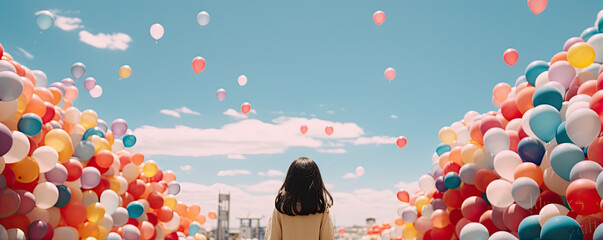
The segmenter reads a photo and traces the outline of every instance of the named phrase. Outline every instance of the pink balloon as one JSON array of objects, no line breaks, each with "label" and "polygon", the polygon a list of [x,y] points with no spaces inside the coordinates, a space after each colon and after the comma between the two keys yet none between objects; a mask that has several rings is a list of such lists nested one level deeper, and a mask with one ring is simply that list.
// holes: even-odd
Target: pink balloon
[{"label": "pink balloon", "polygon": [[528,5],[530,9],[533,13],[537,15],[543,11],[546,8],[548,0],[528,0]]},{"label": "pink balloon", "polygon": [[570,83],[574,80],[576,76],[576,72],[574,67],[570,65],[571,64],[566,61],[557,61],[550,66],[548,74],[549,80],[550,81],[558,82],[561,83],[567,90],[570,86]]},{"label": "pink balloon", "polygon": [[225,99],[226,95],[226,91],[223,89],[218,89],[216,93],[216,96],[219,101],[223,101]]},{"label": "pink balloon", "polygon": [[303,124],[300,128],[300,132],[303,134],[306,134],[308,130],[308,126],[304,125]]},{"label": "pink balloon", "polygon": [[251,107],[249,103],[247,102],[246,102],[242,104],[241,107],[241,111],[245,114],[247,114],[251,109]]},{"label": "pink balloon", "polygon": [[206,65],[205,59],[201,57],[198,56],[194,58],[192,62],[192,66],[195,73],[197,74],[204,70],[204,69]]},{"label": "pink balloon", "polygon": [[325,132],[328,136],[332,135],[334,130],[332,126],[328,126],[325,128]]},{"label": "pink balloon", "polygon": [[506,63],[511,66],[512,66],[517,62],[518,58],[518,53],[515,49],[509,48],[503,54],[503,58],[505,62]]},{"label": "pink balloon", "polygon": [[569,39],[565,42],[565,43],[563,47],[563,51],[568,51],[571,46],[575,44],[580,42],[584,42],[584,40],[582,38],[578,37],[573,37]]},{"label": "pink balloon", "polygon": [[124,135],[127,131],[128,128],[127,123],[124,119],[119,118],[119,119],[114,120],[111,125],[111,130],[113,133],[115,137],[120,137]]},{"label": "pink balloon", "polygon": [[32,211],[35,206],[35,197],[32,193],[25,190],[19,189],[15,191],[19,194],[19,196],[21,201],[18,209],[15,214],[26,214]]},{"label": "pink balloon", "polygon": [[480,132],[483,134],[485,134],[489,129],[497,127],[500,128],[502,128],[502,124],[498,118],[494,116],[486,116],[481,120],[480,127]]},{"label": "pink balloon", "polygon": [[509,84],[505,83],[498,83],[493,89],[493,96],[496,100],[500,102],[504,102],[506,99],[508,95],[512,90],[511,86]]},{"label": "pink balloon", "polygon": [[85,89],[89,91],[93,89],[96,85],[96,81],[93,77],[89,77],[84,80],[84,85]]},{"label": "pink balloon", "polygon": [[385,70],[385,76],[389,81],[390,79],[390,81],[394,79],[396,75],[396,72],[394,68],[393,68],[390,67]]},{"label": "pink balloon", "polygon": [[373,19],[374,21],[377,25],[381,25],[384,22],[385,18],[385,13],[383,11],[379,10],[380,11],[376,11],[373,15]]},{"label": "pink balloon", "polygon": [[396,143],[399,148],[403,148],[407,143],[407,141],[406,137],[402,136],[399,136],[396,141]]},{"label": "pink balloon", "polygon": [[3,188],[5,189],[0,189],[0,202],[3,204],[0,204],[0,218],[4,218],[12,215],[18,211],[21,202],[19,194],[11,189],[7,188]]}]

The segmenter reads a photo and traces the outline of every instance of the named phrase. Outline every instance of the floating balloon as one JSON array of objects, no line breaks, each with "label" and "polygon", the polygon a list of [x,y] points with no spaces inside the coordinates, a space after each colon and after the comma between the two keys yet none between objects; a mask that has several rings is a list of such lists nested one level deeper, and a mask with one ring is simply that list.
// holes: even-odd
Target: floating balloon
[{"label": "floating balloon", "polygon": [[300,131],[302,134],[306,134],[308,130],[308,126],[307,125],[303,125],[300,127]]},{"label": "floating balloon", "polygon": [[83,63],[79,62],[72,64],[71,71],[72,75],[75,79],[79,79],[84,75],[86,71],[86,67]]},{"label": "floating balloon", "polygon": [[537,15],[542,12],[546,8],[548,0],[528,0],[528,4],[529,8],[533,13]]},{"label": "floating balloon", "polygon": [[240,75],[237,80],[239,85],[241,86],[245,86],[247,84],[247,80],[248,81],[246,76],[244,75]]},{"label": "floating balloon", "polygon": [[406,137],[402,136],[399,136],[396,141],[397,146],[400,148],[404,148],[406,146],[407,142],[407,141]]},{"label": "floating balloon", "polygon": [[95,85],[93,89],[89,91],[90,94],[92,98],[97,98],[101,96],[103,92],[103,90],[101,86],[99,85]]},{"label": "floating balloon", "polygon": [[514,49],[510,48],[506,50],[505,50],[503,54],[503,59],[507,65],[513,66],[517,61],[518,59],[518,52]]},{"label": "floating balloon", "polygon": [[197,56],[192,61],[192,67],[195,73],[197,74],[203,71],[206,65],[206,62],[204,58],[203,57]]},{"label": "floating balloon", "polygon": [[93,89],[96,85],[96,81],[93,77],[89,77],[84,80],[84,85],[85,89],[89,91]]},{"label": "floating balloon", "polygon": [[397,193],[397,198],[402,202],[408,202],[410,198],[409,194],[406,190],[402,189],[400,189]]},{"label": "floating balloon", "polygon": [[521,177],[516,179],[512,184],[511,189],[511,193],[513,198],[518,205],[525,209],[530,209],[535,205],[539,195],[540,195],[540,189],[538,183],[531,178],[525,177]]},{"label": "floating balloon", "polygon": [[[122,65],[119,70],[119,74],[121,79],[128,78],[131,74],[132,70],[130,66],[128,65]],[[94,81],[94,82],[96,86],[96,81]],[[89,90],[91,89],[85,88]]]},{"label": "floating balloon", "polygon": [[158,23],[154,23],[150,28],[150,33],[152,37],[156,40],[158,40],[163,37],[164,33],[164,29],[162,25]]},{"label": "floating balloon", "polygon": [[333,126],[328,126],[326,127],[325,128],[325,133],[329,136],[333,134],[334,130]]},{"label": "floating balloon", "polygon": [[242,113],[246,115],[246,114],[250,112],[251,108],[250,104],[247,102],[246,102],[241,105],[241,109]]},{"label": "floating balloon", "polygon": [[542,142],[537,139],[530,137],[526,137],[519,141],[517,148],[517,152],[521,158],[525,162],[530,162],[540,166],[546,150]]},{"label": "floating balloon", "polygon": [[386,69],[384,75],[385,73],[385,77],[389,80],[390,80],[390,81],[394,79],[396,75],[396,72],[394,68],[390,67]]},{"label": "floating balloon", "polygon": [[355,171],[356,176],[358,176],[359,177],[364,175],[365,171],[365,169],[361,166],[360,166],[356,168]]},{"label": "floating balloon", "polygon": [[216,96],[219,101],[223,101],[224,100],[226,96],[226,92],[225,90],[221,88],[222,89],[218,89],[216,93]]},{"label": "floating balloon", "polygon": [[198,24],[202,26],[206,26],[209,22],[210,20],[210,16],[206,11],[202,11],[197,14],[197,20]]},{"label": "floating balloon", "polygon": [[384,22],[385,18],[385,13],[383,11],[379,10],[373,14],[373,19],[375,23],[375,24],[380,25]]},{"label": "floating balloon", "polygon": [[46,30],[53,26],[55,18],[54,14],[52,12],[45,10],[44,10],[36,13],[36,23],[41,30]]}]

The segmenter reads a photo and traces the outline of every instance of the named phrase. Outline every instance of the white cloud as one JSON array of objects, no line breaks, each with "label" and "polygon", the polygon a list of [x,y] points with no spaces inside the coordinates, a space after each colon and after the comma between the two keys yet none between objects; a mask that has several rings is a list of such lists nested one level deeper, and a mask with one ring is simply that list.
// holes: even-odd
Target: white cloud
[{"label": "white cloud", "polygon": [[[187,204],[200,204],[202,211],[201,213],[206,215],[209,210],[217,211],[217,203],[218,193],[230,193],[231,202],[230,207],[231,227],[237,227],[239,222],[234,220],[238,217],[251,215],[258,216],[265,216],[261,220],[260,226],[266,226],[267,223],[274,209],[274,201],[277,188],[275,182],[271,183],[260,183],[255,185],[268,185],[272,184],[272,192],[258,193],[253,194],[245,188],[218,183],[209,186],[201,184],[183,182],[179,184],[183,187],[177,198]],[[377,222],[387,222],[395,219],[396,211],[400,204],[395,196],[395,192],[388,190],[366,189],[357,189],[351,192],[334,192],[331,190],[334,186],[330,184],[326,184],[334,199],[334,204],[330,211],[335,222],[340,226],[365,225],[365,218],[372,217],[377,218]],[[207,225],[216,225],[216,221],[208,221]]]},{"label": "white cloud", "polygon": [[340,148],[336,148],[334,149],[318,149],[318,152],[322,153],[335,154],[345,154],[347,152],[346,149]]},{"label": "white cloud", "polygon": [[223,115],[230,116],[239,119],[244,119],[248,118],[247,115],[244,114],[233,109],[229,109],[224,112],[223,111]]},{"label": "white cloud", "polygon": [[251,175],[251,172],[248,170],[234,169],[236,170],[222,170],[218,171],[217,176],[229,176],[246,175]]},{"label": "white cloud", "polygon": [[26,58],[30,60],[34,59],[34,57],[31,53],[20,47],[17,47],[17,48]]},{"label": "white cloud", "polygon": [[281,176],[285,176],[285,173],[281,171],[272,169],[271,169],[266,172],[257,172],[258,176],[265,176],[272,177]]},{"label": "white cloud", "polygon": [[57,15],[55,15],[55,18],[54,25],[64,31],[71,31],[79,28],[83,28],[82,21],[80,18],[74,17],[68,17]]},{"label": "white cloud", "polygon": [[340,142],[328,142],[329,147],[344,147],[345,145],[344,143]]},{"label": "white cloud", "polygon": [[268,193],[272,193],[276,194],[282,185],[284,181],[276,180],[267,180],[265,181],[251,185],[238,185],[242,188],[249,192]]},{"label": "white cloud", "polygon": [[359,177],[354,173],[347,173],[341,178],[346,179],[354,179]]},{"label": "white cloud", "polygon": [[95,35],[85,30],[79,32],[80,41],[97,48],[113,50],[118,50],[125,51],[129,47],[129,43],[133,40],[128,34],[122,33],[110,33],[112,34],[99,33]]},{"label": "white cloud", "polygon": [[180,166],[181,171],[188,172],[190,172],[192,170],[192,166],[190,165],[184,165]]},{"label": "white cloud", "polygon": [[390,115],[390,118],[395,119],[399,118],[398,117],[397,115],[392,115],[394,114]]},{"label": "white cloud", "polygon": [[230,159],[236,159],[241,160],[246,159],[244,155],[238,154],[230,154],[232,155],[227,155],[227,158]]},{"label": "white cloud", "polygon": [[180,118],[181,117],[179,113],[173,110],[165,109],[160,110],[160,113],[178,118]]},{"label": "white cloud", "polygon": [[396,142],[396,138],[392,137],[384,136],[375,136],[373,137],[360,137],[355,140],[353,144],[356,145],[375,144],[395,144]]},{"label": "white cloud", "polygon": [[198,112],[196,112],[190,109],[185,106],[183,106],[183,107],[175,109],[175,111],[187,114],[196,115],[200,115],[200,113]]},{"label": "white cloud", "polygon": [[418,190],[419,190],[418,182],[416,181],[408,183],[406,182],[400,182],[394,185],[397,189],[403,189],[407,191],[411,196]]}]

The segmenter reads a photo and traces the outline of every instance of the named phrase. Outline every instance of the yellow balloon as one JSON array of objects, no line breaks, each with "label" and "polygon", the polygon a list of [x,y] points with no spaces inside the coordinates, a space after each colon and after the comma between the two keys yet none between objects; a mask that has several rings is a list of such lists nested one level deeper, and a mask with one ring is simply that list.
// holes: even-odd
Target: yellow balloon
[{"label": "yellow balloon", "polygon": [[88,221],[83,223],[78,226],[78,231],[81,239],[86,239],[90,237],[97,239],[100,237],[100,232],[98,227],[96,223],[90,222]]},{"label": "yellow balloon", "polygon": [[579,68],[584,68],[590,65],[594,62],[595,58],[595,51],[588,43],[582,42],[581,43],[577,43],[571,46],[568,51],[567,59],[570,64],[574,67]]},{"label": "yellow balloon", "polygon": [[97,125],[98,116],[96,112],[94,110],[90,110],[90,109],[83,112],[82,111],[80,122],[79,124],[83,126],[86,129],[88,129]]},{"label": "yellow balloon", "polygon": [[36,160],[28,156],[13,164],[7,166],[13,170],[15,177],[15,181],[23,183],[28,183],[32,182],[38,178],[39,174],[39,166]]},{"label": "yellow balloon", "polygon": [[107,140],[96,135],[93,135],[89,137],[88,140],[89,141],[93,143],[95,148],[95,154],[102,150],[107,150],[111,151],[111,147],[108,141],[109,140]]},{"label": "yellow balloon", "polygon": [[19,113],[23,113],[25,110],[27,106],[27,100],[23,94],[17,98],[17,112]]},{"label": "yellow balloon", "polygon": [[429,203],[429,199],[425,196],[420,196],[416,199],[415,204],[417,211],[417,213],[421,213],[423,206]]},{"label": "yellow balloon", "polygon": [[109,231],[108,229],[104,227],[99,225],[98,227],[99,231],[99,239],[106,239],[104,238],[108,235]]},{"label": "yellow balloon", "polygon": [[152,160],[146,161],[143,167],[143,173],[148,177],[153,177],[158,171],[158,167],[156,163]]},{"label": "yellow balloon", "polygon": [[464,164],[473,163],[474,161],[474,156],[477,154],[488,154],[488,152],[483,148],[475,144],[469,143],[465,145],[464,145],[461,151],[461,158]]},{"label": "yellow balloon", "polygon": [[115,192],[118,193],[120,189],[121,184],[120,183],[118,179],[114,176],[110,176],[106,178],[109,182],[110,186],[109,188]]},{"label": "yellow balloon", "polygon": [[44,141],[44,145],[49,146],[55,149],[59,153],[69,148],[72,148],[71,143],[71,141],[69,135],[62,129],[53,129],[46,134]]},{"label": "yellow balloon", "polygon": [[129,65],[124,65],[120,67],[119,74],[121,78],[125,78],[129,77],[132,71],[132,70]]},{"label": "yellow balloon", "polygon": [[439,137],[441,141],[445,144],[449,145],[453,143],[453,142],[457,140],[457,138],[456,134],[452,128],[448,127],[443,127],[445,128],[440,129],[439,133]]},{"label": "yellow balloon", "polygon": [[402,236],[404,240],[409,240],[416,239],[414,238],[418,235],[418,231],[415,229],[413,224],[411,223],[409,224],[405,224],[405,225],[402,232]]},{"label": "yellow balloon", "polygon": [[175,209],[177,204],[177,200],[173,195],[169,195],[164,198],[164,206],[167,206],[172,209]]},{"label": "yellow balloon", "polygon": [[90,204],[87,208],[87,217],[88,221],[95,223],[96,223],[104,218],[105,212],[104,206],[101,203],[97,202],[96,203]]}]

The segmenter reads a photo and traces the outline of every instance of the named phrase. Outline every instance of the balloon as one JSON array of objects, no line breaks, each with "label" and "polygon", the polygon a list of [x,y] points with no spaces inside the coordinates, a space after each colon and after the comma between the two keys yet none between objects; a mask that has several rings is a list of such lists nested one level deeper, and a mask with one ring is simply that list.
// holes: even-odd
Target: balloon
[{"label": "balloon", "polygon": [[535,205],[539,195],[540,195],[540,191],[538,183],[531,178],[525,177],[521,177],[516,179],[512,184],[511,189],[511,193],[516,203],[523,208],[528,209],[532,208]]},{"label": "balloon", "polygon": [[461,180],[458,174],[454,172],[450,172],[446,174],[444,178],[444,183],[448,189],[455,189],[459,187],[461,183]]},{"label": "balloon", "polygon": [[511,183],[504,180],[493,180],[488,186],[486,192],[487,198],[492,205],[493,206],[503,208],[510,206],[513,202],[513,198],[511,192]]},{"label": "balloon", "polygon": [[517,61],[518,59],[518,52],[514,49],[510,48],[506,50],[505,50],[503,54],[503,59],[507,65],[513,66]]},{"label": "balloon", "polygon": [[517,148],[517,152],[521,158],[525,162],[530,162],[535,164],[540,165],[546,150],[543,144],[538,140],[534,138],[530,137],[524,137],[518,144]]},{"label": "balloon", "polygon": [[596,188],[596,184],[594,181],[586,179],[579,179],[570,183],[566,191],[566,195],[568,203],[572,210],[579,214],[587,215],[593,214],[601,212],[601,208],[599,205],[601,198],[598,194]]},{"label": "balloon", "polygon": [[563,101],[563,98],[561,94],[556,88],[549,86],[544,86],[537,89],[536,90],[533,96],[533,105],[536,107],[543,104],[547,104],[552,106],[556,108],[558,111],[561,110],[562,105]]},{"label": "balloon", "polygon": [[136,141],[136,137],[134,135],[130,134],[125,134],[127,135],[124,135],[122,140],[125,147],[131,147],[135,145]]},{"label": "balloon", "polygon": [[518,231],[518,235],[520,239],[539,239],[540,237],[541,226],[539,223],[539,216],[537,215],[533,215],[527,217],[523,219],[519,225]]},{"label": "balloon", "polygon": [[146,162],[143,167],[143,173],[148,177],[152,177],[158,172],[158,168],[156,163],[152,160],[150,160]]},{"label": "balloon", "polygon": [[584,154],[580,148],[573,144],[568,143],[564,143],[556,146],[552,151],[550,157],[550,164],[553,169],[559,176],[567,181],[570,181],[570,177],[571,169],[579,162],[584,160]]},{"label": "balloon", "polygon": [[459,236],[460,240],[488,240],[489,236],[488,229],[483,225],[479,223],[471,222],[473,223],[469,223],[463,227],[461,231]]},{"label": "balloon", "polygon": [[535,107],[529,117],[529,126],[532,132],[540,139],[546,142],[553,140],[556,135],[556,131],[558,127],[561,123],[561,117],[558,110],[553,107],[545,104]]},{"label": "balloon", "polygon": [[11,101],[16,99],[20,96],[23,91],[24,87],[23,82],[20,77],[20,76],[13,72],[9,71],[2,71],[0,74],[0,101]]},{"label": "balloon", "polygon": [[54,184],[47,182],[43,182],[45,183],[39,183],[35,188],[33,192],[35,199],[36,203],[36,207],[43,209],[47,209],[53,207],[58,200],[59,194],[59,192],[57,188]]},{"label": "balloon", "polygon": [[197,20],[198,24],[202,26],[206,26],[209,22],[210,20],[210,16],[206,11],[202,11],[197,14]]},{"label": "balloon", "polygon": [[56,203],[55,204],[56,207],[62,207],[66,206],[71,199],[71,191],[67,186],[61,185],[57,185],[57,188],[59,192],[59,196]]},{"label": "balloon", "polygon": [[485,135],[489,129],[494,128],[502,128],[502,124],[499,119],[493,116],[485,116],[481,121],[479,125],[479,130],[483,136],[484,135]]},{"label": "balloon", "polygon": [[150,28],[150,33],[152,37],[156,40],[159,40],[164,34],[164,29],[162,25],[158,23],[154,23]]},{"label": "balloon", "polygon": [[375,23],[375,24],[380,25],[384,22],[385,18],[385,13],[383,11],[379,10],[373,14],[373,19]]},{"label": "balloon", "polygon": [[82,188],[85,189],[91,189],[95,187],[100,183],[101,175],[100,171],[96,168],[92,167],[86,167],[82,169],[81,180]]},{"label": "balloon", "polygon": [[570,210],[565,207],[565,206],[558,204],[551,203],[553,204],[548,204],[541,209],[538,216],[538,220],[540,224],[540,226],[542,226],[551,218],[557,216],[567,215],[568,214]]},{"label": "balloon", "polygon": [[[119,70],[119,74],[121,79],[128,78],[131,74],[132,70],[130,66],[128,65],[122,65]],[[93,82],[95,83],[94,85],[96,86],[96,81]],[[86,89],[91,90],[91,89],[86,88]]]},{"label": "balloon", "polygon": [[542,227],[540,234],[540,239],[549,239],[553,240],[570,239],[583,239],[583,231],[577,221],[567,216],[556,216],[549,219]]},{"label": "balloon", "polygon": [[308,130],[308,126],[307,125],[303,125],[300,127],[300,131],[302,134],[306,134]]},{"label": "balloon", "polygon": [[536,79],[542,72],[550,70],[549,69],[549,65],[548,63],[544,61],[538,60],[539,61],[534,61],[529,64],[526,68],[525,73],[525,77],[527,81],[530,85],[535,86]]},{"label": "balloon", "polygon": [[569,138],[577,145],[581,147],[585,147],[589,145],[597,138],[599,133],[601,130],[601,121],[598,116],[596,112],[589,108],[583,108],[577,110],[570,114],[566,121],[566,130]]},{"label": "balloon", "polygon": [[93,77],[89,77],[84,80],[84,85],[85,89],[89,91],[93,89],[96,85],[96,81]]},{"label": "balloon", "polygon": [[565,88],[566,89],[568,89],[572,81],[576,76],[576,72],[574,68],[569,62],[565,61],[557,61],[550,66],[548,76],[550,81],[561,83]]},{"label": "balloon", "polygon": [[131,218],[136,218],[140,217],[143,213],[144,212],[144,208],[142,204],[140,202],[136,201],[131,201],[127,206],[128,216]]},{"label": "balloon", "polygon": [[246,102],[241,105],[241,109],[242,113],[246,115],[251,109],[251,107],[249,103],[247,102]]},{"label": "balloon", "polygon": [[592,161],[581,161],[572,167],[570,174],[570,181],[574,181],[578,179],[588,179],[594,181],[596,181],[599,174],[603,171],[603,167],[601,167],[601,165],[596,162]]},{"label": "balloon", "polygon": [[568,50],[568,62],[573,66],[577,68],[583,68],[587,67],[593,63],[595,59],[595,50],[587,43],[581,42],[572,45]]},{"label": "balloon", "polygon": [[59,185],[64,183],[67,179],[68,175],[68,171],[64,165],[59,163],[55,163],[55,167],[49,171],[45,173],[45,179],[49,182]]},{"label": "balloon", "polygon": [[[20,189],[15,191],[19,195],[20,201],[18,202],[14,201],[14,199],[9,199],[14,196],[10,195],[12,194],[6,194],[9,192],[4,192],[0,189],[0,198],[1,198],[9,205],[6,207],[14,207],[14,203],[18,203],[18,210],[17,208],[15,214],[26,214],[30,212],[34,209],[35,205],[35,197],[32,193],[25,190]],[[0,216],[4,214],[7,211],[4,209],[0,209]],[[3,198],[8,197],[8,200]],[[12,210],[14,209],[9,209]]]},{"label": "balloon", "polygon": [[223,101],[224,100],[226,96],[226,92],[225,90],[221,88],[222,89],[218,89],[216,93],[216,96],[219,101]]},{"label": "balloon", "polygon": [[36,23],[41,30],[45,30],[49,29],[53,25],[55,18],[54,14],[52,12],[45,10],[37,12],[36,13]]},{"label": "balloon", "polygon": [[451,147],[450,146],[443,143],[441,143],[441,145],[440,143],[436,149],[436,153],[440,156],[445,153],[450,151],[451,149]]},{"label": "balloon", "polygon": [[111,214],[114,224],[114,226],[121,226],[127,223],[129,216],[128,212],[126,209],[126,208],[121,207],[117,207],[113,213]]},{"label": "balloon", "polygon": [[[591,46],[592,46],[595,51],[595,62],[603,62],[603,34],[598,33],[589,38],[587,43]],[[600,29],[603,25],[603,24],[599,24]]]},{"label": "balloon", "polygon": [[95,150],[94,144],[90,141],[82,140],[77,145],[75,151],[75,156],[76,156],[82,161],[86,161],[90,160],[90,158],[94,156]]},{"label": "balloon", "polygon": [[325,128],[325,132],[328,136],[332,135],[334,131],[333,126],[326,126]]},{"label": "balloon", "polygon": [[401,215],[404,222],[409,223],[414,222],[417,218],[418,214],[417,216],[416,208],[414,207],[407,207],[402,211],[402,215]]},{"label": "balloon", "polygon": [[516,153],[512,151],[508,150],[504,150],[495,156],[494,161],[494,169],[501,177],[510,181],[514,179],[513,175],[515,170],[522,162],[520,156]]},{"label": "balloon", "polygon": [[462,205],[461,208],[462,213],[465,218],[473,222],[478,222],[480,217],[489,207],[485,200],[479,197],[472,196],[464,200]]},{"label": "balloon", "polygon": [[504,130],[500,128],[490,128],[485,134],[483,138],[484,145],[487,150],[495,155],[504,150],[509,150],[510,146],[510,138]]},{"label": "balloon", "polygon": [[440,129],[439,133],[439,137],[441,141],[445,144],[449,145],[453,143],[453,142],[457,140],[457,137],[455,132],[452,128],[448,127],[443,127],[445,128]]},{"label": "balloon", "polygon": [[206,62],[204,58],[203,57],[197,56],[192,61],[192,67],[195,73],[197,74],[203,71],[206,65]]},{"label": "balloon", "polygon": [[105,212],[110,215],[114,213],[119,206],[120,202],[119,195],[118,197],[117,193],[112,190],[107,190],[103,191],[100,197],[100,202],[104,208]]},{"label": "balloon", "polygon": [[101,96],[103,92],[103,90],[101,86],[99,85],[95,85],[94,88],[89,91],[90,94],[92,98],[97,98]]},{"label": "balloon", "polygon": [[119,137],[123,136],[126,132],[128,128],[126,121],[123,119],[119,118],[119,119],[114,120],[111,125],[111,130],[113,133],[115,137]]},{"label": "balloon", "polygon": [[409,202],[410,197],[408,192],[406,190],[402,189],[399,189],[396,195],[399,201],[400,200],[402,202]]},{"label": "balloon", "polygon": [[475,176],[479,168],[476,164],[470,163],[466,164],[464,164],[461,168],[459,172],[459,175],[462,181],[463,182],[467,184],[475,184]]},{"label": "balloon", "polygon": [[48,224],[42,221],[37,220],[32,222],[29,226],[28,231],[28,235],[29,239],[43,239],[49,230],[49,228]]},{"label": "balloon", "polygon": [[357,177],[363,176],[365,172],[365,169],[361,166],[360,166],[355,169],[355,173]]},{"label": "balloon", "polygon": [[29,136],[34,136],[38,134],[41,131],[42,127],[42,119],[37,115],[33,113],[27,113],[22,116],[18,123],[18,130],[22,132]]},{"label": "balloon", "polygon": [[390,81],[394,79],[396,75],[396,72],[394,68],[390,67],[385,70],[384,74],[387,80],[388,79]]},{"label": "balloon", "polygon": [[10,101],[0,101],[0,121],[4,121],[9,119],[15,115],[19,105],[17,99]]},{"label": "balloon", "polygon": [[25,158],[18,162],[8,166],[13,171],[15,176],[15,180],[20,183],[29,183],[34,181],[39,177],[40,169],[38,163],[33,158],[29,157],[25,157]]},{"label": "balloon", "polygon": [[139,230],[136,226],[129,224],[126,225],[122,227],[124,233],[123,238],[125,240],[135,240],[140,239],[141,235],[140,231]]},{"label": "balloon", "polygon": [[406,137],[402,136],[399,136],[396,141],[397,146],[400,148],[404,148],[406,146],[407,142],[407,141]]},{"label": "balloon", "polygon": [[5,218],[14,214],[18,211],[21,203],[21,199],[18,193],[8,188],[3,188],[5,189],[0,189],[0,202],[3,202],[0,206],[0,218]]},{"label": "balloon", "polygon": [[420,189],[424,192],[431,192],[434,188],[435,190],[435,181],[432,176],[426,175],[424,175],[420,177],[418,183]]},{"label": "balloon", "polygon": [[86,71],[86,67],[83,63],[79,62],[72,64],[71,71],[72,75],[75,79],[79,79],[84,75]]}]

